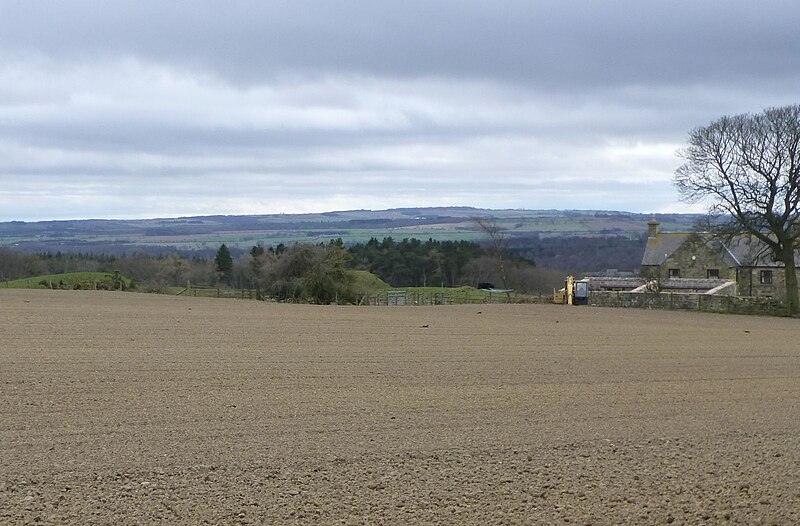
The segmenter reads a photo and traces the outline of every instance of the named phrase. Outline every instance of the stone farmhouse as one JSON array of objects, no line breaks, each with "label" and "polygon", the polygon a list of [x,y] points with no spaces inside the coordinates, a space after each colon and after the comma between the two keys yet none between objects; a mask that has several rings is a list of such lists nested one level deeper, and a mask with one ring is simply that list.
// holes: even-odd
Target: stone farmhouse
[{"label": "stone farmhouse", "polygon": [[[676,233],[659,231],[659,224],[654,218],[648,225],[648,238],[641,265],[641,273],[652,289],[654,280],[659,290],[706,292],[708,294],[728,295],[782,299],[785,295],[784,267],[782,263],[773,261],[767,247],[754,237],[744,234],[724,240],[706,233]],[[796,254],[795,263],[800,268],[800,259]]]},{"label": "stone farmhouse", "polygon": [[[749,235],[740,235],[724,240],[707,233],[679,232],[660,232],[658,220],[652,219],[648,225],[648,238],[642,259],[640,276],[623,278],[605,277],[594,277],[586,278],[592,291],[620,291],[638,293],[670,292],[722,296],[734,296],[760,298],[771,298],[778,301],[785,299],[785,284],[783,264],[772,260],[770,253],[763,243]],[[795,258],[796,266],[800,269],[800,252]]]}]

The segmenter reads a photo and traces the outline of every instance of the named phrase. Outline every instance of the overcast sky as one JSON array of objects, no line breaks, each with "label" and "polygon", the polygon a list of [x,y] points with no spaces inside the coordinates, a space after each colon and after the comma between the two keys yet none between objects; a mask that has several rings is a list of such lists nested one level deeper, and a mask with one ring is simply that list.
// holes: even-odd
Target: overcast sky
[{"label": "overcast sky", "polygon": [[718,117],[800,102],[800,4],[796,0],[550,1],[287,0],[214,2],[7,0],[0,1],[0,221],[90,218],[138,218],[217,214],[256,214],[449,205],[501,208],[607,209],[646,212],[685,211],[671,182],[687,132]]}]

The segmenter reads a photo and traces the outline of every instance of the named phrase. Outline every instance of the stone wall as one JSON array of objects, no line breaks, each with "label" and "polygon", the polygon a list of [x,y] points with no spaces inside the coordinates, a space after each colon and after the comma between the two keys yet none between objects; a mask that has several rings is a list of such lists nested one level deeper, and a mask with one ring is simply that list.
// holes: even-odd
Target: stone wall
[{"label": "stone wall", "polygon": [[718,296],[699,293],[641,293],[602,291],[591,291],[589,301],[589,305],[609,307],[663,309],[673,309],[696,310],[727,313],[780,315],[785,314],[785,307],[781,301],[762,297]]}]

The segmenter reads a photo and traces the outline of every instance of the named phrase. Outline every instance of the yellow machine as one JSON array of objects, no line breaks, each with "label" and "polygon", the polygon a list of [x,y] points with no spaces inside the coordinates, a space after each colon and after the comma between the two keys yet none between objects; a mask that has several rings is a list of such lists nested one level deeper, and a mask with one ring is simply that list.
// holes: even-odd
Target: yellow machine
[{"label": "yellow machine", "polygon": [[554,290],[553,295],[553,303],[559,304],[576,305],[584,305],[588,304],[589,288],[589,283],[588,279],[576,280],[571,275],[566,277],[564,288],[558,291]]},{"label": "yellow machine", "polygon": [[565,286],[560,290],[553,290],[553,303],[558,304],[572,304],[572,300],[574,288],[574,277],[570,275],[566,278],[565,282]]},{"label": "yellow machine", "polygon": [[553,294],[553,303],[556,304],[564,304],[566,300],[565,293],[565,289],[557,290],[554,289]]},{"label": "yellow machine", "polygon": [[567,276],[565,284],[566,296],[566,303],[573,306],[575,297],[575,281],[574,277],[570,275],[571,276]]}]

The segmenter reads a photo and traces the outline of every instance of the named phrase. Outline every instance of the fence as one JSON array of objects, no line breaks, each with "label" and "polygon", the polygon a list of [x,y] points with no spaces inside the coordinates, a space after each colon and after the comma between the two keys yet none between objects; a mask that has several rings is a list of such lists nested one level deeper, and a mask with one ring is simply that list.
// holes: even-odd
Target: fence
[{"label": "fence", "polygon": [[591,291],[589,303],[596,306],[683,310],[695,310],[726,313],[782,315],[787,311],[783,302],[771,298],[757,297],[719,296],[700,293],[634,293],[622,291]]},{"label": "fence", "polygon": [[388,291],[377,294],[365,294],[358,297],[357,305],[388,306],[400,306],[404,305],[427,306],[440,305],[506,303],[550,303],[552,296],[544,295],[536,295],[512,293],[508,295],[504,293],[476,293],[472,291],[421,292],[415,291]]},{"label": "fence", "polygon": [[264,299],[260,292],[256,289],[232,289],[216,287],[202,287],[192,286],[179,290],[175,295],[180,295],[196,297],[205,297],[228,298],[248,299],[252,300],[257,299]]},{"label": "fence", "polygon": [[[392,290],[379,293],[372,293],[358,294],[353,303],[365,306],[402,306],[406,305],[425,306],[465,304],[510,303],[549,303],[552,298],[548,295],[536,295],[512,293],[508,295],[504,293],[491,293],[474,290],[446,290],[442,292]],[[268,295],[256,289],[232,289],[220,287],[210,287],[190,286],[172,293],[185,296],[200,297],[229,298],[274,301],[281,301],[276,298]]]}]

